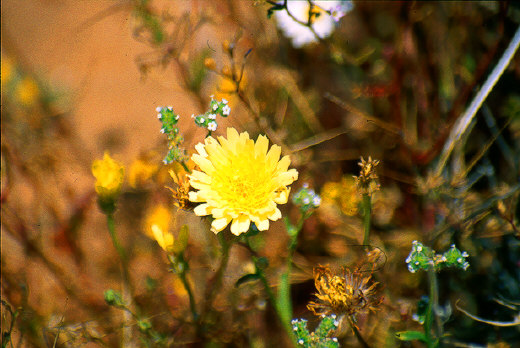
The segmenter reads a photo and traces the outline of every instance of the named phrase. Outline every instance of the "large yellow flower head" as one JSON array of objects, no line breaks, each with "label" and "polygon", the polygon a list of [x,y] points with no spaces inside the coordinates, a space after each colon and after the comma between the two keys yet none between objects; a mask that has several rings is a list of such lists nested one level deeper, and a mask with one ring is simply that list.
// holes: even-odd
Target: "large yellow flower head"
[{"label": "large yellow flower head", "polygon": [[231,232],[236,235],[247,232],[252,221],[260,231],[269,229],[269,220],[274,221],[281,218],[281,213],[276,204],[284,204],[288,201],[289,191],[288,185],[298,179],[298,172],[294,169],[288,169],[290,162],[289,155],[280,159],[281,148],[275,144],[268,150],[269,144],[267,137],[260,135],[255,143],[246,131],[240,134],[233,128],[227,128],[227,139],[223,137],[218,137],[218,141],[211,137],[207,137],[204,144],[200,143],[195,147],[199,154],[192,155],[192,160],[200,167],[201,171],[193,171],[189,177],[191,186],[198,191],[189,193],[189,199],[193,202],[202,202],[194,210],[195,214],[199,216],[213,215],[214,220],[212,224],[212,232],[217,233],[225,228],[231,221]]},{"label": "large yellow flower head", "polygon": [[124,166],[112,159],[106,151],[102,160],[95,160],[92,165],[92,172],[96,179],[95,188],[98,195],[103,199],[115,199],[119,194],[124,178]]}]

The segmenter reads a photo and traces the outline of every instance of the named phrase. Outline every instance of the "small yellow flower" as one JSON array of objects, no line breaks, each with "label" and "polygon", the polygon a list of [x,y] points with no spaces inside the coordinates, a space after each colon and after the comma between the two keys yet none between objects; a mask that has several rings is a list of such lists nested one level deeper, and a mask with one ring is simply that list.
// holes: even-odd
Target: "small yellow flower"
[{"label": "small yellow flower", "polygon": [[170,250],[173,246],[174,240],[173,234],[169,232],[170,228],[170,224],[172,219],[172,215],[170,211],[166,206],[160,204],[151,208],[146,215],[144,223],[144,229],[146,234],[151,238],[155,239],[161,247],[166,251]]},{"label": "small yellow flower", "polygon": [[130,166],[129,170],[128,181],[131,187],[134,188],[144,184],[148,180],[157,172],[159,168],[158,164],[147,161],[140,159],[136,159]]},{"label": "small yellow flower", "polygon": [[227,128],[227,139],[223,137],[218,137],[218,141],[211,137],[205,138],[205,144],[200,143],[195,146],[199,154],[192,155],[192,160],[200,167],[201,171],[194,171],[189,175],[190,185],[198,191],[189,192],[189,201],[204,203],[197,206],[194,210],[195,214],[199,216],[213,215],[214,220],[212,224],[212,232],[217,233],[225,228],[231,221],[231,232],[236,235],[247,232],[252,221],[259,230],[267,230],[269,226],[269,220],[275,221],[281,218],[281,212],[276,206],[287,202],[290,189],[286,187],[298,179],[298,172],[294,169],[288,169],[290,162],[289,155],[280,159],[281,148],[275,144],[268,150],[269,142],[267,137],[260,135],[255,143],[246,131],[240,134],[233,128]]},{"label": "small yellow flower", "polygon": [[103,199],[115,199],[119,193],[123,182],[125,170],[123,166],[111,158],[108,152],[105,152],[103,160],[95,160],[92,165],[92,172],[96,179],[95,188],[98,195]]},{"label": "small yellow flower", "polygon": [[30,106],[34,105],[38,98],[40,93],[39,87],[34,79],[30,77],[26,77],[20,81],[16,87],[16,96],[20,103],[26,106]]}]

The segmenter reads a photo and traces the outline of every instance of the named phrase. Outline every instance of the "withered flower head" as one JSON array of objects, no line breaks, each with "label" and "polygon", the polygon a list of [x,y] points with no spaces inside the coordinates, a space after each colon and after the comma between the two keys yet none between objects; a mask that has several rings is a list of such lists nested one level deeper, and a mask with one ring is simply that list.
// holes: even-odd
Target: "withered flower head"
[{"label": "withered flower head", "polygon": [[370,156],[366,162],[362,156],[361,161],[357,164],[361,167],[360,176],[354,176],[357,185],[361,193],[370,195],[379,190],[379,186],[378,177],[375,169],[379,163],[379,160],[372,160]]},{"label": "withered flower head", "polygon": [[312,311],[317,316],[334,314],[339,315],[347,315],[352,317],[359,313],[369,311],[375,311],[383,298],[376,296],[376,288],[379,283],[370,281],[372,277],[370,272],[361,272],[357,270],[352,271],[346,267],[343,267],[340,275],[334,274],[328,266],[319,266],[314,269],[315,286],[319,293],[316,293],[317,301],[308,303],[307,308]]},{"label": "withered flower head", "polygon": [[174,200],[174,205],[178,208],[182,210],[191,210],[194,208],[194,204],[189,201],[189,193],[190,185],[186,174],[183,175],[179,174],[172,170],[170,170],[169,173],[173,180],[176,184],[176,189],[169,188],[172,193]]}]

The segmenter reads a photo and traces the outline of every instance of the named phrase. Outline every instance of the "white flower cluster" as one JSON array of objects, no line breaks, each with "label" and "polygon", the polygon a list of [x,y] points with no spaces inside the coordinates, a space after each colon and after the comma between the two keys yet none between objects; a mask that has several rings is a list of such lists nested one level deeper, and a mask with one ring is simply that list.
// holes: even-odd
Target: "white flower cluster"
[{"label": "white flower cluster", "polygon": [[[313,11],[316,13],[311,20],[313,29],[320,38],[324,38],[330,36],[335,29],[335,25],[339,20],[342,17],[354,7],[352,1],[313,1],[315,7]],[[313,33],[308,27],[297,22],[292,18],[288,14],[285,10],[279,10],[275,12],[278,25],[281,30],[286,37],[290,38],[294,47],[299,48],[318,40]],[[304,23],[308,23],[310,6],[307,0],[287,1],[287,9],[295,18]]]}]

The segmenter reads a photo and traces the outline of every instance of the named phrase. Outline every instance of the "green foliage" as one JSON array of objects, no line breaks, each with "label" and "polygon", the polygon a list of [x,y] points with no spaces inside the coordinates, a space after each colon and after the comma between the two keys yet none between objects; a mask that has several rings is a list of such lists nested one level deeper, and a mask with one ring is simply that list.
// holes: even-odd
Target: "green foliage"
[{"label": "green foliage", "polygon": [[337,338],[329,336],[337,329],[339,323],[334,315],[323,317],[315,331],[311,333],[308,329],[307,324],[307,320],[303,319],[295,319],[291,322],[298,346],[302,346],[306,348],[337,348],[339,345]]},{"label": "green foliage", "polygon": [[465,260],[469,256],[466,252],[462,252],[453,245],[443,254],[436,254],[435,251],[419,242],[415,241],[412,244],[412,249],[406,260],[409,271],[413,273],[419,270],[433,270],[437,272],[443,269],[452,267],[462,269],[460,270],[465,270],[469,267],[469,263]]}]

